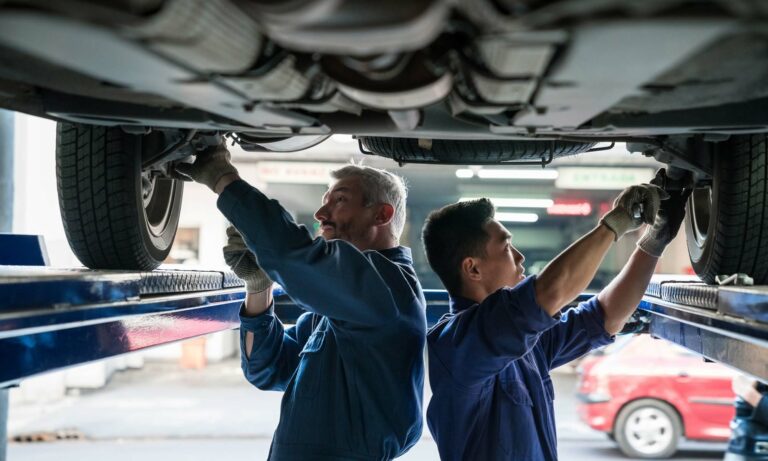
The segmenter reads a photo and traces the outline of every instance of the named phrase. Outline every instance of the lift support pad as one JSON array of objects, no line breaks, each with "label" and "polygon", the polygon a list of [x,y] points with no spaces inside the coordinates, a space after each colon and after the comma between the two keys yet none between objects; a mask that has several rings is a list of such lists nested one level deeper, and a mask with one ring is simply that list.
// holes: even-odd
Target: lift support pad
[{"label": "lift support pad", "polygon": [[[162,269],[151,272],[95,271],[84,269],[54,269],[42,267],[0,266],[0,388],[15,384],[31,376],[180,340],[239,327],[238,313],[245,295],[241,281],[230,272]],[[720,287],[708,286],[690,277],[656,276],[639,306],[638,317],[647,319],[650,334],[679,344],[705,357],[768,381],[768,287]],[[448,297],[444,290],[425,290],[428,323],[432,326],[448,309]],[[280,290],[275,290],[275,310],[277,315],[285,324],[293,323],[304,311]],[[586,300],[591,294],[583,294],[576,301]]]},{"label": "lift support pad", "polygon": [[768,286],[713,286],[704,284],[695,277],[675,277],[656,275],[653,279],[638,309],[650,314],[650,334],[678,344],[710,360],[719,362],[768,383]]}]

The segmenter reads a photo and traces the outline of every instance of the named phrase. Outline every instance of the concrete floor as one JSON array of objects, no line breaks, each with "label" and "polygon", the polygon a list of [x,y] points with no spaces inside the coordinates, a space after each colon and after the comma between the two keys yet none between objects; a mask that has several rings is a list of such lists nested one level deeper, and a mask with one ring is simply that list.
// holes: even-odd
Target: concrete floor
[{"label": "concrete floor", "polygon": [[[7,459],[15,461],[106,459],[113,461],[140,459],[149,461],[175,459],[193,460],[230,459],[266,459],[273,430],[277,423],[281,393],[258,391],[242,379],[238,360],[227,360],[199,371],[183,370],[172,364],[151,363],[140,370],[131,370],[117,374],[105,388],[69,396],[53,405],[16,404],[10,407],[9,436],[64,431],[81,440],[28,443],[9,443]],[[621,454],[603,434],[593,431],[578,420],[574,395],[576,380],[574,374],[554,374],[560,458],[565,461],[622,459]],[[436,446],[426,430],[422,440],[401,459],[408,461],[438,461]],[[722,446],[707,446],[680,453],[678,460],[722,459]]]}]

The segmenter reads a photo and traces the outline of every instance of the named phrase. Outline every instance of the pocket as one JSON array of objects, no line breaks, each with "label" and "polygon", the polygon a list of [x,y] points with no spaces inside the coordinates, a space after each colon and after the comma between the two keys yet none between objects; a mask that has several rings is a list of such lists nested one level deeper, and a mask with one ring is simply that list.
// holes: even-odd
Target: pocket
[{"label": "pocket", "polygon": [[301,356],[310,353],[318,352],[322,347],[325,337],[325,330],[321,330],[317,329],[308,339],[299,355]]},{"label": "pocket", "polygon": [[520,381],[515,380],[513,381],[508,381],[501,383],[504,391],[515,405],[528,406],[532,406],[533,404],[528,390],[525,384]]},{"label": "pocket", "polygon": [[295,378],[295,396],[300,397],[312,398],[317,394],[320,382],[322,369],[321,358],[319,354],[325,342],[326,331],[316,330],[307,341],[303,349],[299,354],[299,362]]},{"label": "pocket", "polygon": [[501,436],[498,441],[499,446],[504,454],[504,459],[522,460],[535,459],[530,456],[530,440],[526,440],[526,435],[530,434],[535,423],[532,415],[533,411],[533,403],[528,389],[524,382],[516,380],[509,380],[501,383],[502,390],[508,398],[503,399],[496,410],[498,419],[496,423]]}]

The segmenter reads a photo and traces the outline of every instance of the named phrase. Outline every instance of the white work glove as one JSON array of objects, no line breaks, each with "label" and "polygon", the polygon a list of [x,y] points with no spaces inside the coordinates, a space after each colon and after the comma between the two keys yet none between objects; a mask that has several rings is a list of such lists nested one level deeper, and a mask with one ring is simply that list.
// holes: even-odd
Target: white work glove
[{"label": "white work glove", "polygon": [[246,292],[251,293],[262,292],[271,288],[273,282],[262,268],[261,269],[254,254],[248,249],[241,235],[234,226],[229,226],[226,231],[228,238],[227,245],[223,247],[223,254],[225,261],[236,275],[246,283]]},{"label": "white work glove", "polygon": [[622,191],[614,202],[614,208],[599,221],[615,233],[615,242],[628,232],[637,229],[645,223],[653,223],[660,206],[661,200],[667,198],[668,194],[662,189],[655,185],[649,184],[640,184],[642,185],[631,186]]},{"label": "white work glove", "polygon": [[192,180],[205,185],[215,192],[215,186],[222,177],[228,174],[238,174],[237,170],[230,161],[231,156],[223,143],[216,146],[212,146],[197,154],[194,163],[181,163],[176,165],[175,171],[185,179]]},{"label": "white work glove", "polygon": [[[685,209],[687,201],[693,189],[685,189],[678,191],[667,192],[667,198],[662,200],[658,213],[655,218],[653,225],[648,228],[637,244],[638,248],[651,256],[660,257],[666,247],[677,234],[685,216]],[[650,183],[661,186],[666,183],[666,170],[661,168]]]}]

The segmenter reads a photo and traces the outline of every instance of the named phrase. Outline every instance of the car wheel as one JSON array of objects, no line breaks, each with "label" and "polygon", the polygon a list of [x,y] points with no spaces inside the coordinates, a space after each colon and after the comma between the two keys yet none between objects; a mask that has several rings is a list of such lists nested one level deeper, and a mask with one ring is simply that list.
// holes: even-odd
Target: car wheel
[{"label": "car wheel", "polygon": [[617,418],[613,434],[620,449],[626,456],[635,458],[650,459],[668,458],[676,452],[679,440],[682,435],[682,424],[676,411],[669,405],[661,401],[649,399],[643,399],[632,402],[622,409]]},{"label": "car wheel", "polygon": [[685,227],[689,254],[693,269],[705,282],[714,283],[717,275],[722,274],[745,273],[752,277],[756,284],[768,284],[768,278],[768,176],[768,134],[734,136],[728,141],[721,144],[714,158],[714,177],[711,185],[694,190],[689,200]]},{"label": "car wheel", "polygon": [[59,123],[57,129],[57,175],[59,203],[66,236],[75,255],[85,266],[95,269],[151,270],[159,266],[169,253],[177,230],[183,190],[183,181],[153,176],[141,171],[142,154],[149,144],[147,136],[127,134],[120,128]]},{"label": "car wheel", "polygon": [[595,143],[587,143],[563,141],[471,140],[443,140],[439,139],[423,140],[407,138],[361,137],[361,145],[372,153],[404,163],[480,164],[494,164],[507,161],[523,160],[536,161],[548,157],[551,152],[553,159],[583,153],[593,147]]}]

